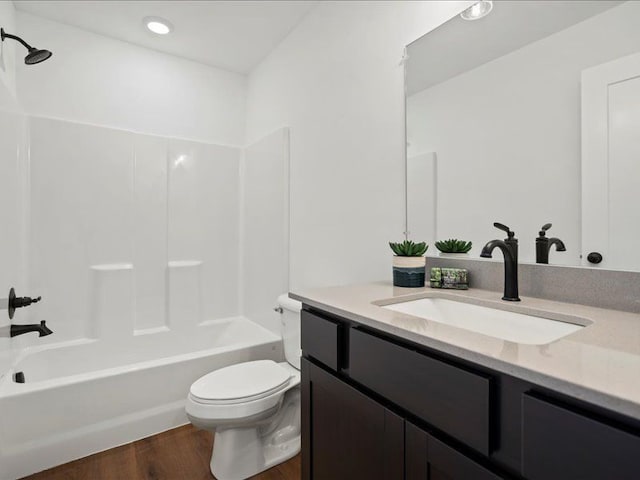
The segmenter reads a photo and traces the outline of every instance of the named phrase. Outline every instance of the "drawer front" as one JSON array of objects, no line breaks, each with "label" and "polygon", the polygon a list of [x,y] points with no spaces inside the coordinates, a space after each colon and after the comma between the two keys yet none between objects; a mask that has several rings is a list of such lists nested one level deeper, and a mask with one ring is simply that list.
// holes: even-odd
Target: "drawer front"
[{"label": "drawer front", "polygon": [[351,329],[349,336],[349,376],[358,382],[430,424],[487,456],[490,452],[490,377],[473,373],[379,338],[357,329]]},{"label": "drawer front", "polygon": [[625,480],[638,479],[640,474],[640,437],[537,397],[526,394],[523,397],[523,476],[530,480],[564,480],[572,478],[583,480],[597,480],[608,479]]},{"label": "drawer front", "polygon": [[343,326],[307,311],[303,310],[301,313],[301,344],[304,355],[315,359],[337,371],[340,363],[339,360],[340,350],[339,346],[340,338],[340,332]]}]

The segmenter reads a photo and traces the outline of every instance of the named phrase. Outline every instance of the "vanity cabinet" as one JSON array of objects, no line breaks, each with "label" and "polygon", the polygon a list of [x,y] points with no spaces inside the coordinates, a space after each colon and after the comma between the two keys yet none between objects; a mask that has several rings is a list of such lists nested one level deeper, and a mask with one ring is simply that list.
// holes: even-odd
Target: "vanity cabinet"
[{"label": "vanity cabinet", "polygon": [[404,479],[409,480],[501,480],[505,477],[500,476],[483,466],[411,423],[407,422],[405,426],[405,462],[406,473]]},{"label": "vanity cabinet", "polygon": [[490,399],[491,377],[454,366],[406,347],[401,346],[354,327],[350,332],[349,347],[349,378],[370,389],[417,417],[485,455],[489,455],[490,429]]},{"label": "vanity cabinet", "polygon": [[324,370],[303,358],[302,363],[302,374],[304,378],[302,411],[305,422],[303,426],[303,441],[305,450],[303,454],[303,477],[309,479],[345,480],[382,478],[386,479],[403,478],[404,462],[404,421],[401,417]]},{"label": "vanity cabinet", "polygon": [[302,312],[302,452],[303,480],[352,480],[376,478],[387,480],[497,480],[515,479],[546,480],[598,479],[635,480],[640,476],[640,422],[562,395],[544,388],[382,332],[372,328],[305,305]]},{"label": "vanity cabinet", "polygon": [[523,401],[523,473],[526,478],[533,480],[562,480],[573,478],[584,480],[619,479],[640,479],[640,436],[623,425],[613,425],[610,421],[579,413],[573,409],[549,400],[530,394],[524,394]]}]

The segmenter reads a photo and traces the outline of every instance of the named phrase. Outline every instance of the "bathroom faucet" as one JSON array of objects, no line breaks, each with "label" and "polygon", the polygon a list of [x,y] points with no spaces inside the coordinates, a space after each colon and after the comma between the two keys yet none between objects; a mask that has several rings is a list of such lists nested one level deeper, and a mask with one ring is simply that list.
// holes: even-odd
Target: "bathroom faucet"
[{"label": "bathroom faucet", "polygon": [[38,332],[40,337],[49,335],[53,333],[46,325],[45,320],[41,320],[40,324],[16,325],[11,325],[10,330],[10,337],[14,337],[20,335],[31,332]]},{"label": "bathroom faucet", "polygon": [[488,242],[483,248],[480,256],[486,258],[492,258],[492,252],[497,247],[502,251],[504,258],[505,273],[504,292],[502,299],[506,301],[520,301],[518,294],[518,241],[514,236],[515,234],[505,225],[495,222],[493,225],[497,228],[506,232],[509,238],[503,240],[493,240]]},{"label": "bathroom faucet", "polygon": [[549,264],[549,252],[552,245],[556,245],[556,251],[566,251],[566,248],[563,242],[559,239],[554,237],[550,238],[546,238],[546,231],[550,229],[552,225],[550,222],[540,227],[539,236],[536,240],[536,263],[541,264]]}]

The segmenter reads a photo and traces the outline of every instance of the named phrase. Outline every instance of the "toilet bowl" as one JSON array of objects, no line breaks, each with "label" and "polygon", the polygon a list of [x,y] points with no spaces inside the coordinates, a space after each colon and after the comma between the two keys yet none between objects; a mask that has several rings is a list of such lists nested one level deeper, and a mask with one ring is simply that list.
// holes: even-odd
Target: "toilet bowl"
[{"label": "toilet bowl", "polygon": [[300,451],[300,308],[301,304],[283,295],[278,298],[282,321],[282,332],[286,362],[278,363],[271,360],[262,360],[240,363],[216,370],[202,377],[192,384],[186,401],[186,412],[191,423],[200,428],[216,432],[210,465],[212,474],[219,480],[239,480],[247,478],[289,459]]}]

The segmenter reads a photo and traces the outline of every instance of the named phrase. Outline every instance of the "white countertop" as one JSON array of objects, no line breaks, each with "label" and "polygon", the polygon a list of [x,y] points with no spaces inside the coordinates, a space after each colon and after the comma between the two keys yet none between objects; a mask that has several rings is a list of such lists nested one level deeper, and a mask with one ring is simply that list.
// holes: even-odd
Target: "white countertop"
[{"label": "white countertop", "polygon": [[[640,420],[640,315],[626,312],[526,297],[521,297],[522,302],[504,302],[498,292],[474,289],[464,291],[424,288],[407,288],[393,287],[388,281],[369,284],[311,289],[299,292],[291,292],[290,297],[309,305],[407,340],[516,377],[625,415]],[[384,308],[380,306],[429,296],[461,300],[469,303],[563,320],[588,325],[578,331],[546,345],[529,345],[507,341]]]}]

